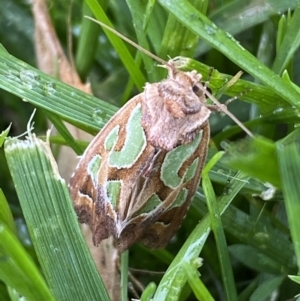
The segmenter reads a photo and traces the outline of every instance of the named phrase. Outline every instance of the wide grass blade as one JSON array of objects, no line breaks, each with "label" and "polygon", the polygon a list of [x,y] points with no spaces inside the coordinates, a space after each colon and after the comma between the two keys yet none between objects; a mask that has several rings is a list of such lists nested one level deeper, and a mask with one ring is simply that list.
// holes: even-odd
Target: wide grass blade
[{"label": "wide grass blade", "polygon": [[[47,282],[57,300],[109,300],[108,296],[80,231],[66,184],[59,174],[48,144],[38,139],[33,134],[29,133],[29,139],[24,141],[13,138],[6,141],[5,146],[5,151],[8,164],[17,192],[35,250]],[[39,300],[48,300],[44,297]]]}]

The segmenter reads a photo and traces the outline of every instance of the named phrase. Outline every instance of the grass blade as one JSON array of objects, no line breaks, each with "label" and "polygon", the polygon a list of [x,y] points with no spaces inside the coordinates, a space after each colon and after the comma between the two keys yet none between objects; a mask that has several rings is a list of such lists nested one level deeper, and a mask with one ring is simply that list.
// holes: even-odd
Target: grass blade
[{"label": "grass blade", "polygon": [[300,225],[299,213],[300,211],[300,204],[299,200],[300,190],[299,181],[300,167],[299,146],[298,141],[285,141],[284,144],[278,144],[277,149],[279,161],[279,166],[285,205],[289,222],[290,229],[297,262],[298,270],[299,272],[300,268],[300,231],[299,233]]},{"label": "grass blade", "polygon": [[24,297],[28,298],[28,300],[54,300],[54,299],[47,286],[44,279],[28,254],[16,236],[16,227],[12,215],[5,197],[1,189],[0,190],[0,258],[1,256],[0,265],[0,279],[7,285],[9,290],[15,290]]},{"label": "grass blade", "polygon": [[[181,265],[182,261],[189,262],[198,257],[203,246],[210,231],[210,216],[207,214],[194,229],[170,265],[167,271],[163,277],[158,287],[153,300],[178,300],[180,292],[187,280],[187,277]],[[223,214],[230,203],[235,196],[245,184],[245,175],[240,173],[229,183],[229,189],[230,193],[222,196],[218,199],[220,214]]]},{"label": "grass blade", "polygon": [[[29,134],[29,140],[23,141],[13,138],[6,141],[5,150],[8,165],[13,178],[32,241],[47,282],[49,286],[58,300],[109,300],[108,296],[94,264],[80,230],[78,224],[66,184],[59,176],[56,164],[52,156],[48,144],[36,138],[35,135]],[[42,298],[39,300],[48,300]]]},{"label": "grass blade", "polygon": [[208,174],[212,167],[223,156],[224,152],[218,152],[206,165],[202,173],[202,185],[206,198],[210,215],[211,225],[214,235],[216,241],[216,245],[218,252],[218,256],[222,277],[224,287],[227,300],[237,300],[237,296],[233,274],[228,251],[228,247],[226,241],[224,230],[220,216],[219,208],[217,202],[215,193],[210,179],[209,178]]}]

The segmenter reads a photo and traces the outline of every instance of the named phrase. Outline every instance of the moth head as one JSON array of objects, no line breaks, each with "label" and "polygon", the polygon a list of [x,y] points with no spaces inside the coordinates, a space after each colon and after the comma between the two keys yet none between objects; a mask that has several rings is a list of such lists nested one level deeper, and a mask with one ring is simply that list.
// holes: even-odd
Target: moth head
[{"label": "moth head", "polygon": [[211,112],[206,106],[205,89],[201,83],[202,75],[195,71],[187,72],[180,71],[169,64],[165,66],[169,72],[168,78],[158,83],[146,85],[142,103],[143,116],[142,117],[142,125],[146,133],[147,139],[153,146],[166,150],[170,150],[175,147],[182,144],[190,143],[204,125]]},{"label": "moth head", "polygon": [[189,87],[191,92],[200,98],[200,101],[205,103],[206,101],[205,92],[208,88],[202,84],[202,74],[199,73],[195,70],[188,72],[184,72],[179,70],[174,60],[170,60],[167,65],[162,65],[162,67],[165,67],[168,71],[168,78],[169,80],[173,80],[178,83],[179,83],[187,89]]}]

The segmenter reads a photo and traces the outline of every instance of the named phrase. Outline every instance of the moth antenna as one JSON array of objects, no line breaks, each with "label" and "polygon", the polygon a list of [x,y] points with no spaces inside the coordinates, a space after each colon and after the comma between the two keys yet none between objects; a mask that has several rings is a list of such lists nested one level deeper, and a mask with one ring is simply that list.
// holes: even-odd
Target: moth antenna
[{"label": "moth antenna", "polygon": [[140,51],[144,53],[158,62],[165,65],[169,65],[170,64],[166,61],[160,58],[144,48],[139,45],[131,40],[114,29],[104,23],[93,18],[88,16],[85,16],[85,18],[89,19],[100,25],[106,29],[110,31],[133,46]]},{"label": "moth antenna", "polygon": [[222,111],[227,115],[239,126],[243,129],[246,134],[253,138],[254,136],[251,131],[246,128],[230,111],[226,108],[226,105],[221,104],[209,91],[204,89],[203,85],[202,84],[203,90],[208,97],[220,108],[220,111]]}]

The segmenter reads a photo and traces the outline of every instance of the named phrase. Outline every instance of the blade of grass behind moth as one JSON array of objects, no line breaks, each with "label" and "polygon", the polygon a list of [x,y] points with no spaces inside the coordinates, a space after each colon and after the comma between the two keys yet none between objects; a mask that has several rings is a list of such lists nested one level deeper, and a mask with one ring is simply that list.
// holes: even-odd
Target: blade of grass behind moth
[{"label": "blade of grass behind moth", "polygon": [[294,11],[291,19],[289,23],[282,42],[276,54],[276,57],[272,66],[272,70],[278,74],[281,74],[286,67],[289,62],[297,49],[299,48],[300,42],[299,20],[300,16],[300,3],[299,1]]},{"label": "blade of grass behind moth", "polygon": [[[293,257],[294,252],[289,233],[287,229],[282,229],[282,225],[272,226],[276,224],[276,219],[262,215],[259,220],[253,219],[253,217],[232,205],[230,205],[222,216],[222,221],[227,233],[231,235],[242,244],[246,246],[248,253],[251,248],[251,252],[256,254],[262,258],[263,255],[269,259],[256,262],[256,269],[262,271],[262,270],[277,274],[294,270],[295,265]],[[193,205],[193,213],[202,216],[208,211],[205,203],[198,201],[197,206]],[[241,246],[239,246],[240,251],[232,249],[235,247],[230,247],[230,253],[235,253],[235,255],[239,252],[245,258],[246,252],[241,250]],[[282,243],[278,244],[279,236]],[[282,250],[283,246],[285,250],[284,254]],[[195,196],[199,199],[199,195]],[[270,262],[272,265],[270,268]]]},{"label": "blade of grass behind moth", "polygon": [[[150,49],[146,34],[147,30],[146,28],[151,15],[146,16],[148,19],[145,18],[146,9],[148,4],[142,1],[126,0],[128,6],[131,12],[132,17],[133,21],[133,24],[139,45],[144,48],[150,51]],[[156,74],[158,70],[152,61],[154,60],[147,55],[139,51],[136,53],[141,56],[143,60],[149,79],[152,82],[157,81],[157,76]]]},{"label": "blade of grass behind moth", "polygon": [[[89,7],[84,0],[83,4],[82,13],[82,18],[76,54],[75,63],[76,69],[81,78],[85,82],[89,72],[94,62],[95,57],[98,45],[98,39],[101,28],[95,23],[84,17],[87,15],[92,17],[92,13]],[[108,6],[108,1],[103,1],[104,5]],[[103,6],[104,11],[107,8]]]},{"label": "blade of grass behind moth", "polygon": [[[262,284],[260,280],[260,282],[258,286],[254,291],[249,297],[250,298],[246,300],[252,301],[261,300],[268,300],[274,291],[279,290],[282,283],[285,280],[286,276],[284,275],[277,276],[271,275],[269,277],[264,276],[268,280],[264,280]],[[296,299],[291,299],[294,300]]]},{"label": "blade of grass behind moth", "polygon": [[[214,23],[225,31],[230,33],[231,35],[235,35],[240,33],[259,24],[270,21],[270,17],[274,15],[274,11],[279,11],[282,13],[289,9],[293,10],[296,5],[296,1],[290,0],[286,1],[282,1],[272,0],[268,1],[268,6],[264,5],[262,10],[263,3],[259,2],[252,1],[248,1],[242,2],[237,0],[235,1],[219,3],[220,5],[217,10],[215,10],[208,16]],[[210,47],[206,43],[202,43],[199,46],[197,55],[200,55],[206,52]],[[249,11],[260,11],[260,14],[248,14]]]},{"label": "blade of grass behind moth", "polygon": [[268,182],[277,187],[281,187],[280,177],[279,173],[278,164],[276,156],[276,147],[274,142],[268,139],[261,137],[255,137],[257,138],[246,139],[236,142],[225,145],[226,149],[226,154],[222,157],[221,162],[226,165],[230,168],[243,171],[252,176],[264,182]]},{"label": "blade of grass behind moth", "polygon": [[82,152],[83,154],[85,148],[82,148],[75,140],[71,134],[66,126],[58,116],[49,112],[45,111],[44,112],[47,117],[54,126],[59,133],[64,139],[68,146],[70,146],[74,151],[77,155],[82,155]]},{"label": "blade of grass behind moth", "polygon": [[214,164],[223,156],[224,152],[219,152],[207,163],[203,170],[202,175],[202,185],[204,193],[206,197],[208,207],[210,216],[212,230],[214,234],[215,239],[217,248],[217,252],[222,276],[223,283],[226,296],[225,299],[235,301],[233,300],[237,300],[237,295],[229,254],[225,236],[216,197],[211,181],[208,174]]},{"label": "blade of grass behind moth", "polygon": [[[137,1],[126,0],[127,4],[131,12],[133,23],[134,29],[138,40],[138,44],[145,49],[149,50],[149,46],[148,41],[145,34],[147,30],[147,27],[152,10],[148,7],[151,6],[151,1],[148,2],[147,7],[143,6],[143,2]],[[148,79],[152,82],[156,81],[157,77],[156,73],[157,71],[153,63],[153,59],[146,55],[141,51],[137,51],[135,58],[135,64],[140,67],[143,60],[148,75]],[[130,78],[126,86],[125,90],[123,94],[121,103],[123,104],[127,102],[132,92],[133,84],[132,78]]]},{"label": "blade of grass behind moth", "polygon": [[[115,34],[105,29],[103,29],[114,48],[125,67],[128,72],[132,78],[135,84],[141,92],[146,81],[145,77],[140,70],[138,66],[135,65],[135,62],[128,49],[122,39]],[[96,18],[110,27],[113,28],[112,24],[109,20],[106,14],[102,8],[96,0],[86,0],[86,1]]]},{"label": "blade of grass behind moth", "polygon": [[118,109],[114,106],[109,104],[64,83],[38,70],[10,55],[4,51],[0,51],[0,88],[24,99],[35,106],[42,108],[56,114],[66,121],[82,129],[94,134],[98,132],[100,128],[104,126],[110,118]]},{"label": "blade of grass behind moth", "polygon": [[[174,57],[180,55],[188,57],[192,57],[199,39],[198,35],[191,31],[179,21],[173,14],[169,14],[168,20],[166,25],[159,55],[161,58],[165,59],[169,56],[170,57]],[[194,0],[190,3],[195,6],[195,9],[205,14],[207,10],[208,2],[207,0],[201,1]]]},{"label": "blade of grass behind moth", "polygon": [[[178,20],[173,14],[169,14],[166,25],[164,31],[163,38],[161,44],[159,53],[159,57],[166,59],[169,57],[173,58],[174,57],[180,55],[188,57],[192,57],[194,55],[195,49],[199,39],[198,35],[196,35],[185,26],[181,23]],[[194,5],[196,5],[198,9],[204,13],[206,13],[207,7],[207,1],[192,1]],[[160,79],[166,75],[166,70],[158,69]]]},{"label": "blade of grass behind moth", "polygon": [[[240,261],[250,265],[249,260],[245,255],[250,252],[253,256],[264,257],[268,259],[256,261],[255,262],[256,269],[260,271],[266,271],[273,274],[286,273],[289,271],[293,271],[295,267],[293,246],[290,240],[290,233],[288,229],[284,227],[280,222],[270,214],[266,217],[263,213],[258,220],[253,218],[254,217],[237,208],[233,204],[226,209],[226,210],[222,216],[222,222],[227,233],[228,233],[242,244],[236,247],[230,246],[230,253],[240,259]],[[207,206],[203,196],[198,190],[198,191],[195,197],[196,201],[192,203],[192,210],[189,211],[189,214],[193,214],[195,218],[201,219],[207,212]],[[281,244],[277,244],[280,236]],[[225,191],[231,189],[226,186]],[[238,253],[242,255],[240,257],[236,256]],[[244,188],[246,187],[248,181],[246,181]],[[284,254],[282,250],[283,246],[285,250]],[[247,249],[247,253],[243,248],[242,246]]]},{"label": "blade of grass behind moth", "polygon": [[[163,277],[159,285],[155,295],[154,300],[170,300],[174,301],[179,299],[179,288],[182,288],[186,282],[187,278],[181,266],[182,261],[190,262],[192,260],[198,257],[201,250],[210,231],[210,217],[207,213],[204,218],[199,223],[192,232],[176,256]],[[242,189],[245,184],[244,180],[248,177],[241,173],[238,173],[235,178],[233,178],[228,186],[227,193],[221,196],[218,202],[220,214],[223,214],[237,193]]]},{"label": "blade of grass behind moth", "polygon": [[47,282],[57,300],[110,300],[81,233],[68,191],[65,183],[58,173],[57,166],[53,158],[48,144],[38,139],[33,134],[29,133],[29,139],[24,141],[13,138],[6,141],[5,146],[5,152],[8,164],[17,192],[33,244]]},{"label": "blade of grass behind moth", "polygon": [[299,197],[300,193],[299,179],[300,173],[300,161],[299,138],[295,141],[291,141],[286,140],[281,144],[277,144],[277,150],[278,154],[279,166],[285,205],[290,229],[296,257],[298,269],[299,272],[300,268],[300,221],[299,217],[300,207]]},{"label": "blade of grass behind moth", "polygon": [[259,61],[249,52],[245,49],[229,34],[224,31],[213,23],[186,0],[176,0],[172,1],[164,0],[159,0],[157,1],[193,32],[199,35],[203,39],[239,66],[244,70],[270,87],[280,96],[291,104],[299,108],[299,93],[294,89],[293,89],[287,84],[276,74]]},{"label": "blade of grass behind moth", "polygon": [[[161,6],[157,5],[156,4],[157,0],[150,0],[147,4],[143,25],[143,30],[146,31],[147,29],[147,33],[149,37],[149,40],[156,54],[159,50],[161,46],[161,42],[163,34],[163,31],[165,27],[166,17],[166,11]],[[150,17],[153,16],[152,18]]]}]

